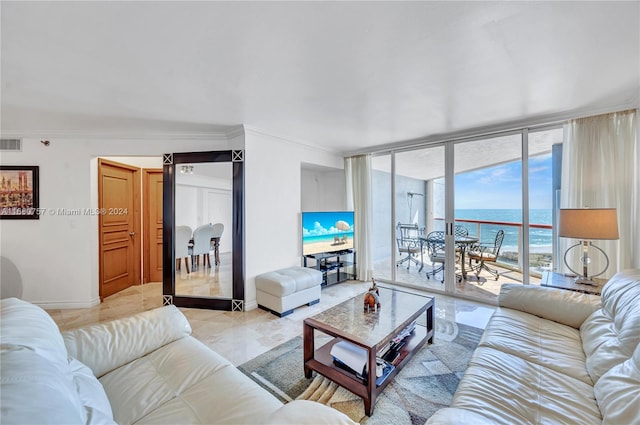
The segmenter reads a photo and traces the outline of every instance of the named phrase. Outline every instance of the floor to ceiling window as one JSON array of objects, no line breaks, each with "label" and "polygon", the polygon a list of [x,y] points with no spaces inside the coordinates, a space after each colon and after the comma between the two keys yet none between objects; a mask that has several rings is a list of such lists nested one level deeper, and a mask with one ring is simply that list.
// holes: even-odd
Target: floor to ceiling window
[{"label": "floor to ceiling window", "polygon": [[434,235],[434,231],[444,231],[445,192],[444,188],[445,154],[444,146],[431,146],[395,153],[395,184],[394,197],[396,216],[394,229],[398,256],[396,260],[396,281],[414,286],[425,287],[431,289],[444,290],[444,274],[443,263],[432,255],[436,247],[430,246],[428,237]]},{"label": "floor to ceiling window", "polygon": [[[456,286],[456,292],[480,298],[494,299],[501,285],[506,280],[499,277],[514,279],[522,244],[522,156],[521,134],[517,133],[457,143],[454,148],[455,196],[455,224],[460,235],[462,229],[466,230],[471,238],[457,238],[456,245],[459,261],[459,276]],[[478,239],[475,243],[472,238]]]},{"label": "floor to ceiling window", "polygon": [[527,133],[528,147],[529,239],[529,279],[532,284],[538,282],[543,272],[554,270],[557,245],[554,241],[554,227],[556,211],[559,207],[557,198],[559,194],[563,132],[563,128],[553,128],[534,131]]},{"label": "floor to ceiling window", "polygon": [[554,181],[558,180],[562,138],[562,127],[519,131],[433,144],[387,152],[374,156],[372,160],[374,215],[374,277],[402,284],[484,300],[496,301],[502,283],[539,284],[541,273],[553,268],[555,239],[553,233]]}]

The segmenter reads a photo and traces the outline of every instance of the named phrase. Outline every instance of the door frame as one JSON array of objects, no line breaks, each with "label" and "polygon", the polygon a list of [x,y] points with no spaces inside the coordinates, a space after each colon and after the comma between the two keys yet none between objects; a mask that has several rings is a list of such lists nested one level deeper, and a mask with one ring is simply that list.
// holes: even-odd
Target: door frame
[{"label": "door frame", "polygon": [[[143,233],[142,237],[143,241],[143,251],[142,256],[143,266],[142,283],[148,283],[151,272],[150,267],[151,232],[149,216],[151,205],[150,206],[149,187],[149,181],[148,179],[151,174],[159,174],[162,178],[163,172],[163,168],[142,168],[142,213]],[[160,258],[160,264],[162,264],[162,258]],[[160,192],[160,196],[162,196],[162,189]],[[162,206],[162,202],[160,200],[160,206]],[[161,277],[159,281],[162,281],[162,274]]]},{"label": "door frame", "polygon": [[[102,158],[98,158],[98,208],[102,210],[102,193],[103,189],[101,167],[105,165],[121,168],[133,172],[134,181],[133,190],[133,201],[134,209],[133,216],[134,236],[141,234],[141,205],[140,168]],[[104,253],[102,241],[102,221],[99,217],[98,222],[98,251],[99,255],[98,268],[99,295],[101,303],[104,299],[103,292],[103,283]],[[140,238],[134,238],[133,244],[134,266],[133,276],[134,276],[132,285],[141,285],[141,253]]]}]

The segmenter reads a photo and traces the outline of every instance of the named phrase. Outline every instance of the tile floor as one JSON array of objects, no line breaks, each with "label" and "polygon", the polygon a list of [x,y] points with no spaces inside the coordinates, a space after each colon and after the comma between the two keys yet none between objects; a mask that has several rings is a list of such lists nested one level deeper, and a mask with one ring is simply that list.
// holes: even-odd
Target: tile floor
[{"label": "tile floor", "polygon": [[[312,306],[302,306],[286,317],[281,318],[259,309],[243,312],[234,312],[181,308],[191,324],[194,336],[237,366],[293,338],[302,334],[302,320],[306,318],[367,290],[370,284],[365,282],[351,281],[323,288],[320,302]],[[112,320],[161,306],[162,283],[150,283],[144,285],[131,287],[106,299],[102,304],[91,308],[67,310],[47,310],[63,331],[86,325]],[[444,327],[453,322],[484,328],[494,310],[493,306],[435,294],[436,304],[437,325]],[[423,291],[401,288],[403,290],[429,295]],[[448,329],[436,329],[444,335]],[[380,284],[389,287],[393,286],[388,284]]]}]

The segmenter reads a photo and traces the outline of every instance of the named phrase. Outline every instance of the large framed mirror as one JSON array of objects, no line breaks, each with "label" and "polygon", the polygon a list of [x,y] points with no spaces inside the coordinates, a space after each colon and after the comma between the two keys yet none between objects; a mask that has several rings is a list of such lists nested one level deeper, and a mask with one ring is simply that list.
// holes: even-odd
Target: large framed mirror
[{"label": "large framed mirror", "polygon": [[163,154],[163,304],[173,304],[177,306],[235,311],[244,311],[244,160],[242,150],[196,152]]}]

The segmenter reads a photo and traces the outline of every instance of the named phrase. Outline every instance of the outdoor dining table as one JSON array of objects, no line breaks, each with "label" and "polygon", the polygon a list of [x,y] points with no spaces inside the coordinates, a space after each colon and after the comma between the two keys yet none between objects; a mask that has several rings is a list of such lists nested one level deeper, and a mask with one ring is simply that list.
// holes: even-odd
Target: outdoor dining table
[{"label": "outdoor dining table", "polygon": [[[467,280],[467,271],[465,267],[465,255],[470,246],[479,242],[479,238],[471,236],[456,236],[454,242],[459,249],[461,257],[461,273],[462,279]],[[421,246],[421,251],[426,244],[429,238],[426,236],[420,236],[419,238]],[[422,271],[424,264],[424,262],[419,270]],[[438,242],[445,243],[441,240],[438,240]]]}]

